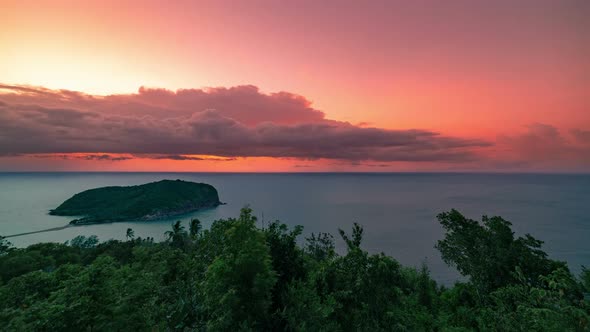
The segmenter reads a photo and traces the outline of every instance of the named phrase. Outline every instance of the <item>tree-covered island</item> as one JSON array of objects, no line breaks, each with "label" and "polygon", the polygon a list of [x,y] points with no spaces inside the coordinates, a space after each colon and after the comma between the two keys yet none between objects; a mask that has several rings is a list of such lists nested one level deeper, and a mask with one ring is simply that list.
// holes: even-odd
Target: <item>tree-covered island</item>
[{"label": "tree-covered island", "polygon": [[178,180],[164,180],[156,182],[133,186],[111,186],[87,190],[77,194],[64,202],[59,206],[48,213],[52,215],[67,216],[80,216],[70,223],[76,225],[106,222],[127,221],[145,221],[159,219],[191,212],[201,209],[215,207],[221,204],[217,191],[212,185]]}]

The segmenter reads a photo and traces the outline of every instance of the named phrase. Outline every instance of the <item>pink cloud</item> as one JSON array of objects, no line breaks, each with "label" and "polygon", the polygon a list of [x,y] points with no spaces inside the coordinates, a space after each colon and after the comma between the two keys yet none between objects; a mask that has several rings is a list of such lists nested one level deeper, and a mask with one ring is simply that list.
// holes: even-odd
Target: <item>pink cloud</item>
[{"label": "pink cloud", "polygon": [[32,104],[49,108],[57,108],[81,110],[103,114],[127,116],[151,116],[157,118],[168,118],[191,115],[196,112],[201,112],[207,110],[213,110],[225,117],[231,118],[245,125],[251,126],[264,122],[272,122],[278,124],[291,124],[321,121],[325,118],[322,112],[311,107],[311,102],[301,96],[285,92],[267,94],[261,93],[257,87],[251,85],[239,86],[229,88],[189,89],[181,89],[176,92],[164,89],[154,89],[143,87],[135,94],[126,94],[103,96],[94,96],[75,91],[59,90],[24,86],[4,85],[0,84],[0,91],[15,92],[1,95],[5,103],[20,104]]},{"label": "pink cloud", "polygon": [[73,91],[57,90],[25,86],[0,85],[0,155],[54,153],[121,153],[164,156],[211,155],[226,157],[275,157],[361,161],[463,162],[477,160],[476,150],[491,145],[483,140],[449,137],[428,130],[393,130],[362,126],[326,119],[322,112],[313,108],[310,101],[303,97],[285,92],[265,94],[252,85],[227,88],[195,89],[174,91],[142,88],[136,94],[95,96]]},{"label": "pink cloud", "polygon": [[503,135],[498,138],[498,146],[505,150],[497,155],[497,159],[507,157],[500,162],[518,168],[535,168],[556,169],[556,168],[587,171],[590,166],[590,131],[578,129],[573,129],[568,132],[572,135],[563,134],[558,128],[551,125],[539,123],[535,123],[526,127],[525,132],[509,135]]}]

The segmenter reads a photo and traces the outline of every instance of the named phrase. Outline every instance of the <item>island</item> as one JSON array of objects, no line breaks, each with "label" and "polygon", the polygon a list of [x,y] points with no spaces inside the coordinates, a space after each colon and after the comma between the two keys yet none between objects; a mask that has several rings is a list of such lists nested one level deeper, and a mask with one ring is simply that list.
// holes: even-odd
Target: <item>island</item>
[{"label": "island", "polygon": [[52,215],[63,216],[76,216],[80,218],[71,221],[70,225],[81,225],[110,222],[125,221],[145,221],[161,219],[202,209],[215,207],[221,204],[217,190],[209,184],[177,180],[162,180],[162,181],[132,186],[111,186],[87,190],[79,193],[70,198],[48,213]]}]

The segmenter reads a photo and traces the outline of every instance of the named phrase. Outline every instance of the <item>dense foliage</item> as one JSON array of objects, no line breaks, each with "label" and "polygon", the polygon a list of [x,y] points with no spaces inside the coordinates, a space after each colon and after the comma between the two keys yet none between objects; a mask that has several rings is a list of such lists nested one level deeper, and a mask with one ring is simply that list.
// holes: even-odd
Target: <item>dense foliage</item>
[{"label": "dense foliage", "polygon": [[437,285],[425,265],[418,269],[403,267],[394,259],[383,254],[370,254],[362,248],[363,228],[355,223],[351,232],[339,231],[347,249],[344,255],[336,254],[333,236],[324,233],[313,234],[299,245],[300,227],[291,229],[277,221],[260,229],[250,208],[244,208],[238,219],[216,220],[208,230],[202,230],[199,220],[192,220],[187,231],[178,221],[166,234],[167,240],[161,243],[135,237],[131,229],[126,230],[127,241],[111,241],[99,243],[96,237],[78,237],[66,244],[46,243],[36,244],[24,249],[14,249],[0,238],[0,329],[8,331],[193,331],[569,331],[589,331],[590,303],[584,297],[590,290],[590,272],[584,269],[580,280],[573,277],[564,263],[553,261],[541,250],[541,242],[529,236],[515,237],[508,222],[499,217],[485,218],[480,222],[468,219],[455,210],[440,214],[438,218],[447,234],[437,245],[445,261],[454,266],[468,278],[449,288]]},{"label": "dense foliage", "polygon": [[72,222],[76,224],[102,222],[100,221],[144,220],[155,219],[159,217],[188,212],[207,207],[214,207],[220,204],[217,190],[212,185],[178,180],[164,180],[156,182],[133,186],[112,186],[87,190],[75,195],[50,212],[51,215],[72,216],[79,216],[83,217]]}]

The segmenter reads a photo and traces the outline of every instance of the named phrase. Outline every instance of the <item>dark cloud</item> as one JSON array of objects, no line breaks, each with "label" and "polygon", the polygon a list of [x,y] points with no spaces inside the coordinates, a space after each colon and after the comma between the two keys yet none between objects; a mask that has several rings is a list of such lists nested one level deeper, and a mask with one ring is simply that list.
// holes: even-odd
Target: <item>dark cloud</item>
[{"label": "dark cloud", "polygon": [[135,155],[139,158],[156,159],[163,160],[161,159],[172,160],[177,160],[184,161],[182,160],[203,161],[233,161],[238,159],[236,158],[231,158],[209,157],[194,156],[186,155],[149,155],[143,154],[141,155]]},{"label": "dark cloud", "polygon": [[82,157],[80,157],[80,159],[91,160],[97,160],[116,161],[121,161],[126,160],[133,159],[132,157],[116,155],[100,154],[102,155],[94,155],[90,154],[92,155],[86,155]]},{"label": "dark cloud", "polygon": [[572,135],[579,143],[586,144],[590,144],[590,130],[573,129],[570,131]]},{"label": "dark cloud", "polygon": [[[174,91],[142,88],[135,94],[105,96],[92,96],[76,92],[29,87],[0,86],[5,92],[0,95],[0,154],[83,153],[99,153],[149,155],[158,159],[199,160],[189,155],[211,155],[230,158],[257,156],[295,158],[313,160],[322,158],[353,161],[369,160],[382,162],[401,161],[429,161],[462,162],[478,159],[473,151],[491,144],[482,140],[447,137],[427,130],[391,130],[367,127],[326,119],[323,113],[312,108],[310,102],[303,97],[284,92],[265,95],[253,86],[199,90],[194,89]],[[92,155],[95,160],[102,160],[100,156]]]},{"label": "dark cloud", "polygon": [[377,164],[358,161],[347,161],[343,162],[335,162],[330,164],[334,166],[355,167],[371,167],[373,168],[378,167],[380,168],[391,167],[394,165],[388,164]]},{"label": "dark cloud", "polygon": [[315,167],[313,165],[301,164],[296,164],[292,167],[299,168],[311,168]]},{"label": "dark cloud", "polygon": [[238,159],[236,158],[212,157],[206,157],[182,155],[136,154],[132,155],[128,154],[98,154],[78,153],[72,154],[56,153],[46,153],[42,154],[12,154],[0,155],[0,157],[13,157],[24,156],[41,159],[52,159],[75,160],[85,160],[108,161],[121,161],[135,159],[177,160],[182,161],[184,160],[199,161],[233,161]]},{"label": "dark cloud", "polygon": [[366,164],[366,166],[371,167],[376,167],[380,168],[391,167],[391,165],[385,164]]},{"label": "dark cloud", "polygon": [[120,161],[133,159],[133,156],[116,155],[106,154],[55,154],[49,153],[51,154],[27,154],[26,156],[35,158],[44,159],[52,159],[75,160],[87,160],[110,161]]}]

